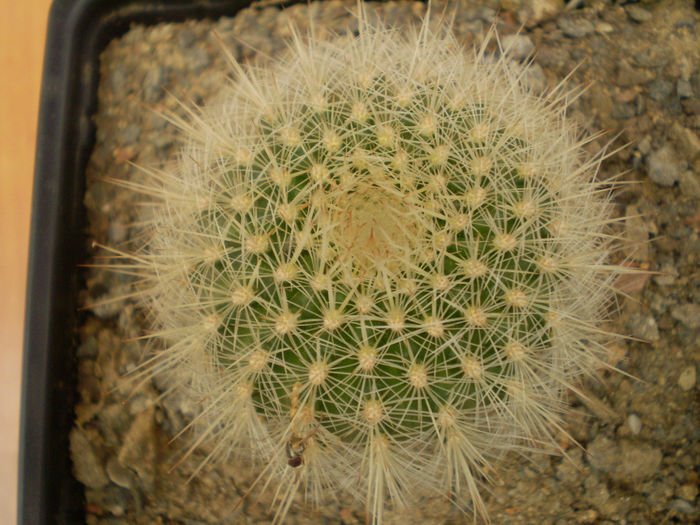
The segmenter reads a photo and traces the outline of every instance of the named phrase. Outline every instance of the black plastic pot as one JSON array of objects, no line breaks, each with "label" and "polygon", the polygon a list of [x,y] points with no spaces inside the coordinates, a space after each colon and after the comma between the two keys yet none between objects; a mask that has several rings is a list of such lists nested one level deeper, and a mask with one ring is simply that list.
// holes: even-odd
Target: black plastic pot
[{"label": "black plastic pot", "polygon": [[85,261],[84,210],[82,203],[85,183],[84,172],[94,142],[95,130],[91,118],[96,106],[100,54],[109,41],[127,31],[132,23],[152,24],[187,19],[232,15],[251,2],[246,0],[55,0],[50,12],[42,84],[36,156],[25,328],[19,482],[18,522],[29,524],[85,523],[83,487],[72,477],[68,436],[74,417],[76,362],[74,347],[78,315],[76,310],[80,276],[77,265]]}]

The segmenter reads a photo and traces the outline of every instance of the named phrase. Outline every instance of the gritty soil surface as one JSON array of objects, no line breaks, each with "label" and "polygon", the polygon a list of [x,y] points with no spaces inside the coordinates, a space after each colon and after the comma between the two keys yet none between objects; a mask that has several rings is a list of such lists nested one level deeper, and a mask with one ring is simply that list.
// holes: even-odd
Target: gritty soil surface
[{"label": "gritty soil surface", "polygon": [[[609,141],[612,154],[601,166],[601,180],[621,173],[627,184],[616,197],[621,232],[635,244],[624,253],[633,266],[655,272],[622,280],[618,319],[607,328],[632,337],[615,343],[611,362],[620,372],[605,372],[581,385],[585,396],[570,394],[573,411],[565,416],[560,442],[568,458],[538,454],[508,457],[493,469],[497,483],[483,490],[493,523],[697,523],[700,519],[698,492],[700,451],[697,369],[700,352],[700,211],[700,14],[691,0],[637,2],[537,0],[487,1],[434,2],[434,12],[455,13],[454,31],[465,45],[477,44],[493,23],[511,45],[512,60],[521,61],[534,52],[534,64],[526,79],[537,90],[552,88],[571,73],[569,84],[590,86],[568,111],[588,133],[607,132],[588,146],[592,153]],[[124,382],[148,350],[136,339],[146,331],[145,315],[125,294],[133,277],[105,271],[87,270],[81,302],[89,308],[79,332],[79,398],[70,443],[75,477],[85,486],[87,523],[268,523],[272,516],[267,509],[274,490],[252,493],[239,508],[235,506],[260,469],[238,464],[206,465],[190,480],[206,456],[206,446],[183,459],[187,439],[172,441],[198,409],[179,395],[161,396],[168,386],[152,380]],[[312,18],[320,36],[356,30],[353,3],[336,1],[286,8],[258,6],[241,12],[236,17],[134,28],[108,46],[102,57],[96,144],[87,172],[86,206],[91,240],[127,251],[138,243],[129,226],[148,217],[143,197],[109,182],[105,178],[138,182],[144,175],[133,166],[162,167],[178,156],[179,140],[173,126],[147,107],[187,114],[176,99],[203,105],[214,99],[229,73],[219,39],[242,62],[263,63],[285,48],[290,19],[303,30]],[[342,496],[315,511],[296,501],[285,523],[366,523],[363,510]],[[387,523],[462,523],[469,520],[440,498],[407,512],[391,511]],[[393,2],[372,6],[390,25],[417,22],[425,11],[424,4]]]}]

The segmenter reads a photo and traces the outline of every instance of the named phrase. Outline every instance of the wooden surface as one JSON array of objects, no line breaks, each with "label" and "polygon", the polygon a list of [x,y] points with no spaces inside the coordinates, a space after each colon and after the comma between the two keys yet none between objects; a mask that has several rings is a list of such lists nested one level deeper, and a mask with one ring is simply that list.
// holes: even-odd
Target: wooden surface
[{"label": "wooden surface", "polygon": [[9,524],[16,522],[17,477],[22,341],[30,207],[40,80],[49,0],[0,0],[0,119],[0,284],[2,288],[0,294],[0,523]]}]

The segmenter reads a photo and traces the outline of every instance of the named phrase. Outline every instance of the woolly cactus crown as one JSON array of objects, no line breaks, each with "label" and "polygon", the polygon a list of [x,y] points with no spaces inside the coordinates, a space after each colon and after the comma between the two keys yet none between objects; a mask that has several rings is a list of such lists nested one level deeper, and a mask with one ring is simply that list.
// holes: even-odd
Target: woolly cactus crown
[{"label": "woolly cactus crown", "polygon": [[174,172],[154,173],[149,193],[159,195],[153,214],[151,241],[135,256],[148,275],[144,297],[165,346],[156,357],[153,370],[171,372],[201,406],[199,442],[212,438],[214,455],[251,457],[265,465],[262,472],[280,483],[278,519],[283,517],[298,487],[317,502],[330,490],[346,490],[364,500],[377,522],[388,499],[398,506],[420,494],[469,494],[480,508],[476,481],[495,455],[529,441],[546,442],[561,410],[561,391],[600,363],[605,354],[595,322],[604,317],[615,269],[605,264],[609,244],[601,229],[609,222],[609,193],[593,179],[599,159],[583,159],[578,131],[564,119],[567,93],[560,90],[538,98],[520,81],[525,69],[486,55],[486,45],[473,54],[462,49],[448,32],[431,33],[426,22],[414,33],[371,26],[361,14],[360,35],[331,42],[295,39],[285,57],[263,69],[245,68],[231,60],[236,76],[219,103],[181,124],[189,143]]}]

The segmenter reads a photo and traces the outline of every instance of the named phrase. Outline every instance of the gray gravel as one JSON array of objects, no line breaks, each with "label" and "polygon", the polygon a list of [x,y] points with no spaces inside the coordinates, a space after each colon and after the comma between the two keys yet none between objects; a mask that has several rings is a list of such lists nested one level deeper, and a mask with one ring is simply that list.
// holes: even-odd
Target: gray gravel
[{"label": "gray gravel", "polygon": [[672,186],[680,179],[680,170],[677,160],[677,155],[670,145],[664,145],[663,147],[655,151],[647,157],[647,170],[649,178],[655,183],[660,186]]},{"label": "gray gravel", "polygon": [[[600,180],[619,175],[628,184],[616,195],[616,215],[635,208],[642,216],[639,222],[622,223],[613,234],[631,233],[642,246],[616,254],[617,262],[660,273],[628,278],[618,301],[619,318],[606,328],[635,338],[614,342],[612,362],[621,372],[602,372],[582,385],[587,399],[571,394],[572,412],[564,417],[558,442],[567,457],[540,455],[510,456],[494,468],[495,484],[483,492],[492,521],[499,524],[638,523],[697,523],[700,519],[697,487],[700,481],[700,410],[696,375],[700,354],[700,137],[700,16],[689,0],[649,1],[623,6],[608,0],[583,0],[577,9],[565,9],[563,0],[435,1],[435,13],[456,8],[454,27],[464,45],[475,44],[493,22],[503,37],[514,34],[512,60],[522,60],[533,51],[536,67],[531,74],[539,88],[555,86],[577,66],[570,83],[590,86],[568,111],[588,133],[607,132],[590,146],[592,151],[610,141],[611,156],[601,164]],[[128,299],[119,299],[130,279],[90,268],[80,300],[89,308],[76,345],[79,379],[75,426],[70,436],[74,475],[85,487],[86,523],[269,523],[271,490],[247,499],[235,513],[233,508],[259,471],[249,465],[206,465],[194,480],[188,481],[206,456],[207,444],[183,460],[189,437],[170,441],[187,425],[196,409],[177,397],[163,399],[159,381],[124,383],[124,375],[134,370],[145,351],[135,339],[144,333],[147,316]],[[141,104],[183,114],[174,97],[205,103],[213,99],[228,73],[214,30],[239,60],[260,63],[284,48],[288,19],[305,28],[311,15],[319,27],[342,33],[357,28],[348,11],[354,4],[353,0],[294,6],[283,12],[274,7],[243,10],[237,17],[135,28],[110,44],[102,57],[96,142],[87,170],[86,205],[91,240],[128,250],[134,247],[130,225],[148,217],[148,207],[136,205],[143,198],[104,181],[105,176],[138,182],[142,174],[130,164],[161,167],[177,154],[178,138],[172,127]],[[286,523],[365,524],[365,512],[341,495],[316,512],[296,501]],[[438,497],[407,513],[389,511],[387,523],[463,523],[464,517]],[[416,21],[425,10],[422,4],[389,2],[376,9],[393,24]]]}]

